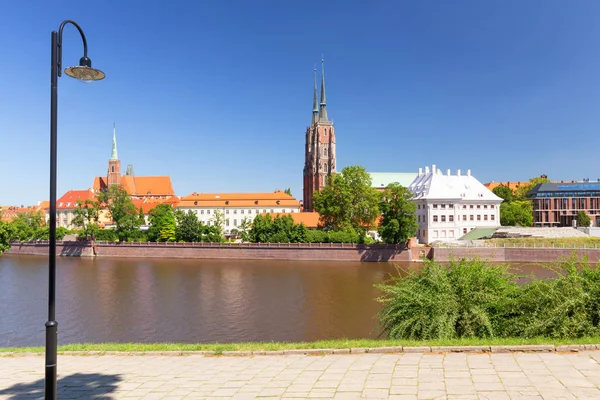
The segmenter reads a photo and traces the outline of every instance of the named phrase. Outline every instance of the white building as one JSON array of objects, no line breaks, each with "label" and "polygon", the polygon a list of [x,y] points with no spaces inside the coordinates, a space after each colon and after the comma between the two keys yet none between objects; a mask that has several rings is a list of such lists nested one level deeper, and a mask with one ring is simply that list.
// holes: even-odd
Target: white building
[{"label": "white building", "polygon": [[277,190],[269,193],[223,193],[203,194],[193,193],[188,196],[181,198],[176,208],[186,212],[190,210],[194,212],[202,223],[208,225],[214,225],[216,221],[215,214],[221,214],[223,222],[222,227],[227,234],[233,229],[237,229],[245,218],[250,222],[258,215],[264,213],[278,214],[279,213],[300,213],[300,204],[294,197],[281,191]]},{"label": "white building", "polygon": [[462,175],[460,170],[453,176],[448,169],[445,174],[433,164],[430,170],[427,166],[424,171],[420,168],[416,178],[408,188],[413,194],[413,200],[417,205],[417,222],[419,227],[416,238],[422,243],[430,243],[438,241],[447,242],[456,240],[476,228],[495,228],[500,226],[500,205],[503,200],[488,189],[467,171],[466,175]]}]

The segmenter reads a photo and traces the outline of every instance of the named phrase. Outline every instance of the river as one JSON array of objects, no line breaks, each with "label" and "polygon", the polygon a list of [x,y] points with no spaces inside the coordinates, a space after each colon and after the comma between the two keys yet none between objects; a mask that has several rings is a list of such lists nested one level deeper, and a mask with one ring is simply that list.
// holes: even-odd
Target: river
[{"label": "river", "polygon": [[[194,343],[268,341],[307,341],[343,338],[376,338],[379,334],[376,316],[380,306],[374,299],[380,294],[373,284],[383,282],[397,273],[398,264],[318,261],[106,259],[66,258],[57,259],[57,320],[59,324],[59,344],[94,342],[138,342],[142,343],[171,342]],[[48,273],[47,258],[36,256],[19,256],[5,255],[0,257],[0,347],[43,345],[47,315]],[[541,267],[527,266],[520,269],[536,276],[549,276],[550,272]],[[411,263],[400,268],[419,268],[420,263]]]}]

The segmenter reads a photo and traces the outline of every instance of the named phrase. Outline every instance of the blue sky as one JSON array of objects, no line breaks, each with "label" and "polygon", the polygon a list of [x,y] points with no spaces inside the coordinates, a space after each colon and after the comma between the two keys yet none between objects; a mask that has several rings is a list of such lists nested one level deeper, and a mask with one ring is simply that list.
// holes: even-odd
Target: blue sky
[{"label": "blue sky", "polygon": [[[305,130],[311,118],[313,67],[325,55],[328,110],[336,125],[338,168],[359,164],[374,172],[409,172],[432,163],[443,169],[469,169],[481,181],[524,180],[545,173],[552,179],[599,179],[598,160],[600,117],[600,1],[584,0],[570,3],[550,0],[512,1],[299,1],[152,1],[130,0],[97,2],[17,1],[3,3],[0,15],[0,37],[4,38],[0,67],[0,204],[31,204],[48,198],[50,59],[50,33],[65,19],[77,20],[86,34],[93,65],[108,74],[106,80],[86,86],[63,75],[59,80],[59,196],[70,189],[89,189],[94,176],[105,174],[111,150],[112,126],[116,122],[122,171],[132,163],[137,175],[170,175],[177,195],[199,192],[269,191],[288,188],[301,199]],[[78,32],[70,25],[64,32],[63,66],[77,64],[82,52]]]}]

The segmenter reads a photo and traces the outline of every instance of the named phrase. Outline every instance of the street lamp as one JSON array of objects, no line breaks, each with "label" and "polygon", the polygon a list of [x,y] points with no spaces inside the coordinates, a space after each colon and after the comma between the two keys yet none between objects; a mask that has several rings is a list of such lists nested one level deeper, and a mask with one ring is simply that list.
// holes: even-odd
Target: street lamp
[{"label": "street lamp", "polygon": [[85,36],[78,24],[70,20],[66,20],[61,23],[58,31],[53,31],[51,37],[51,115],[50,138],[50,172],[49,253],[49,284],[48,317],[46,324],[45,375],[45,400],[53,400],[57,399],[57,323],[55,319],[56,262],[56,200],[57,172],[57,85],[58,79],[61,75],[62,61],[62,35],[65,25],[71,24],[77,28],[82,38],[84,49],[84,54],[80,61],[78,66],[70,67],[65,69],[66,74],[83,82],[89,82],[102,79],[106,76],[102,71],[91,68],[91,61],[87,56],[87,44]]}]

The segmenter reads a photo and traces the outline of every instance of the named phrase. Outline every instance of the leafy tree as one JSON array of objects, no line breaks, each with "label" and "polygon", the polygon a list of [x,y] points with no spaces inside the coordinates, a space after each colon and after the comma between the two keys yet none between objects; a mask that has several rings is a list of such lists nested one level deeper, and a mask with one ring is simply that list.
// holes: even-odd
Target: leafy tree
[{"label": "leafy tree", "polygon": [[273,230],[273,223],[272,218],[270,214],[266,214],[265,216],[259,215],[256,216],[253,221],[252,226],[249,232],[249,238],[251,242],[258,243],[266,243],[268,242]]},{"label": "leafy tree", "polygon": [[13,234],[16,236],[13,238],[23,242],[30,241],[39,239],[41,232],[41,228],[44,224],[44,217],[41,211],[28,211],[23,213],[19,213],[11,222],[14,228]]},{"label": "leafy tree", "polygon": [[98,201],[87,199],[89,200],[79,201],[76,203],[76,207],[73,212],[74,216],[72,223],[74,226],[80,228],[78,235],[78,239],[95,240],[99,230],[100,230],[98,223],[101,206]]},{"label": "leafy tree", "polygon": [[221,236],[223,236],[223,228],[225,220],[224,213],[219,210],[215,210],[213,214],[213,217],[211,217],[211,222],[212,220],[213,224],[214,225],[210,226],[215,228],[217,233]]},{"label": "leafy tree", "polygon": [[203,224],[198,219],[196,213],[190,210],[185,212],[178,210],[175,213],[177,224],[176,240],[186,242],[200,242],[203,234],[204,228]]},{"label": "leafy tree", "polygon": [[244,217],[241,221],[239,227],[239,233],[243,242],[247,242],[251,239],[250,238],[249,232],[252,226],[252,223],[248,217]]},{"label": "leafy tree", "polygon": [[341,173],[329,177],[323,190],[314,194],[314,210],[320,213],[320,226],[326,230],[340,230],[351,228],[357,231],[363,231],[374,226],[375,220],[379,215],[379,204],[381,196],[377,190],[371,187],[371,178],[362,166],[350,166],[343,169]]},{"label": "leafy tree", "polygon": [[285,193],[291,196],[292,195],[291,190],[292,189],[288,188],[284,190],[284,194]]},{"label": "leafy tree", "polygon": [[514,196],[516,200],[522,201],[527,199],[527,193],[539,184],[545,183],[549,183],[551,182],[546,175],[542,175],[539,177],[530,178],[530,179],[528,184],[520,186],[516,189]]},{"label": "leafy tree", "polygon": [[159,204],[149,212],[149,218],[150,226],[148,232],[148,240],[156,242],[171,242],[176,240],[176,222],[174,212],[172,206],[169,204]]},{"label": "leafy tree", "polygon": [[590,218],[585,211],[581,210],[579,210],[576,219],[578,228],[579,227],[589,227],[591,223],[591,219]]},{"label": "leafy tree", "polygon": [[268,243],[297,243],[306,242],[308,229],[302,224],[296,224],[291,216],[287,215],[283,216],[277,216],[273,219],[270,214],[263,216],[259,215],[255,217],[248,235],[249,240],[253,242]]},{"label": "leafy tree", "polygon": [[533,207],[531,201],[514,201],[507,203],[503,202],[500,207],[500,220],[502,226],[518,226],[529,227],[533,225]]},{"label": "leafy tree", "polygon": [[[37,241],[38,240],[49,240],[49,226],[44,226],[39,229],[39,230],[36,236]],[[72,233],[69,229],[68,229],[64,227],[60,226],[56,228],[56,239],[59,240],[63,240],[66,235]]]},{"label": "leafy tree", "polygon": [[102,208],[107,208],[111,216],[115,223],[115,233],[120,241],[130,241],[139,239],[141,236],[140,226],[141,226],[137,209],[131,200],[129,194],[123,189],[121,185],[112,185],[97,196]]},{"label": "leafy tree", "polygon": [[115,242],[118,238],[114,230],[112,229],[99,229],[96,235],[96,240],[100,241]]},{"label": "leafy tree", "polygon": [[510,202],[513,200],[514,196],[512,189],[510,187],[502,185],[499,185],[492,190],[493,193],[504,200],[506,202]]},{"label": "leafy tree", "polygon": [[416,212],[417,208],[415,203],[411,201],[412,193],[406,188],[397,183],[391,183],[384,191],[383,198],[380,207],[382,211],[382,219],[378,230],[381,237],[384,242],[390,244],[406,243],[412,237],[416,234],[418,227],[416,216]]},{"label": "leafy tree", "polygon": [[14,225],[0,219],[0,254],[10,249],[10,243],[14,238],[16,234]]},{"label": "leafy tree", "polygon": [[138,217],[140,222],[140,226],[145,225],[146,225],[145,215],[144,214],[143,207],[141,206],[140,205]]}]

